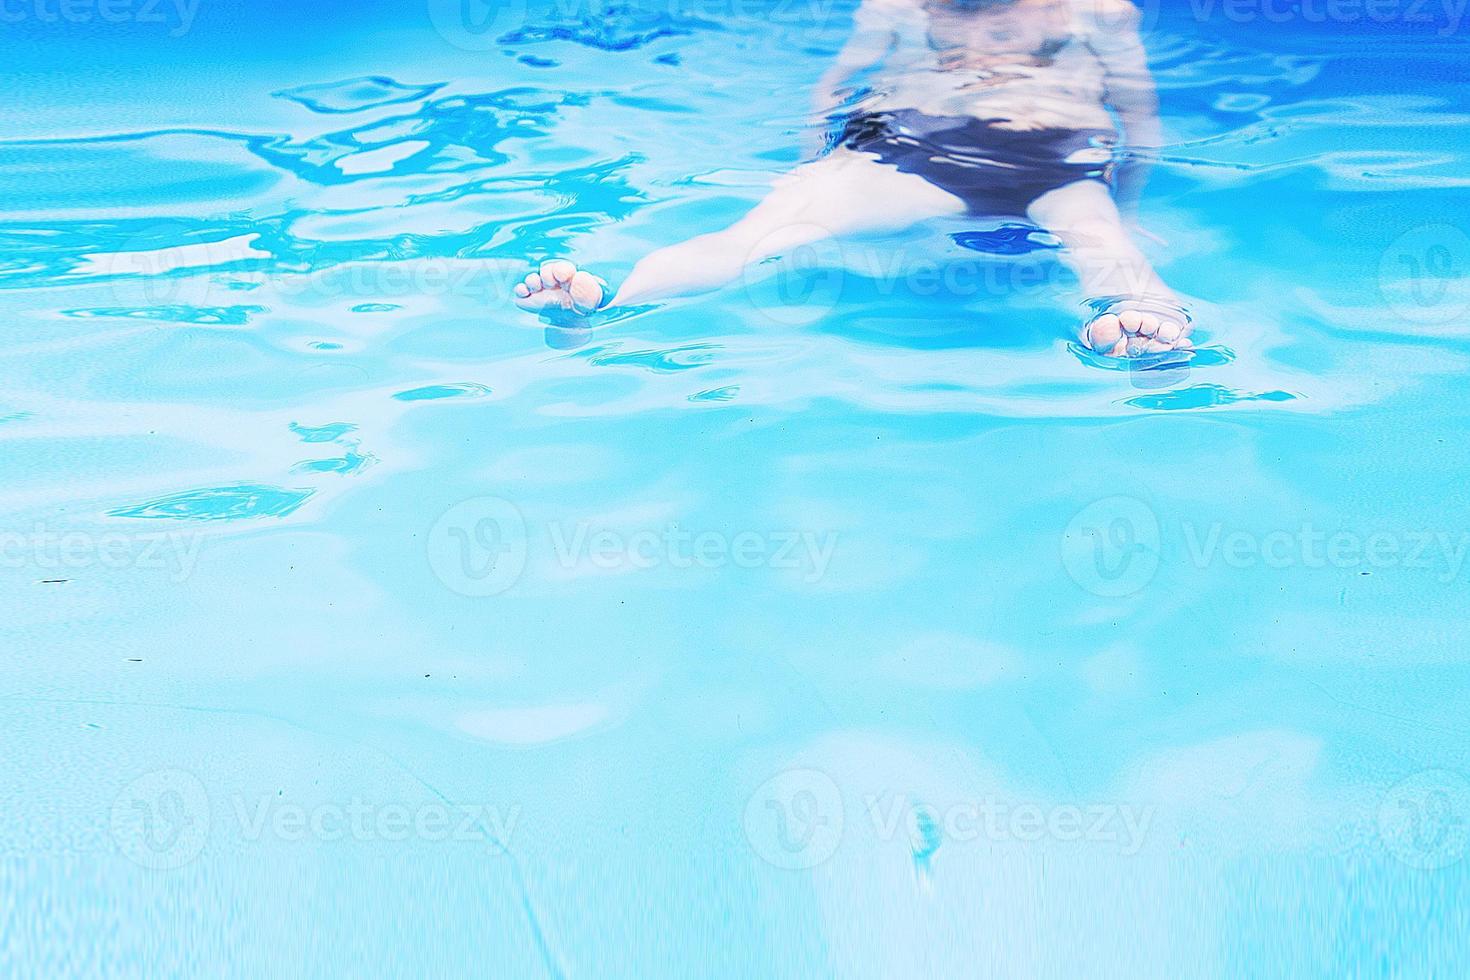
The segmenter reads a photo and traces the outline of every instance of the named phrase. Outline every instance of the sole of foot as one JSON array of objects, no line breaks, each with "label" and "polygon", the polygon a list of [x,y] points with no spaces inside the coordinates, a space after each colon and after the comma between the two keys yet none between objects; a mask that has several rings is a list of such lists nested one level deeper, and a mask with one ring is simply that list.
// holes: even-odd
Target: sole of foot
[{"label": "sole of foot", "polygon": [[1194,346],[1190,338],[1192,327],[1184,317],[1174,318],[1138,309],[1128,309],[1125,303],[1119,311],[1100,315],[1088,323],[1082,330],[1082,342],[1095,352],[1112,357],[1130,357],[1176,350],[1189,350]]},{"label": "sole of foot", "polygon": [[514,287],[514,300],[517,306],[530,312],[563,311],[585,316],[601,308],[606,298],[606,285],[601,279],[576,267],[572,262],[564,260],[550,260],[542,263],[538,272],[532,273]]}]

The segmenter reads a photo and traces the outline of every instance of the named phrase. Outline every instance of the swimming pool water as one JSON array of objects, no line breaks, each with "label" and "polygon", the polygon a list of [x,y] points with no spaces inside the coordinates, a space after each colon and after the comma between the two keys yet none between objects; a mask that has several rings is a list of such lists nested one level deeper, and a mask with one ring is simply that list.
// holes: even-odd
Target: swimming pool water
[{"label": "swimming pool water", "polygon": [[818,976],[1452,976],[1465,957],[1470,802],[1467,424],[1470,308],[1468,33],[1447,5],[1402,5],[1391,18],[1244,15],[1249,5],[1148,4],[1148,41],[1168,137],[1142,215],[1160,271],[1192,301],[1202,352],[1187,368],[1152,373],[1097,361],[1068,343],[1081,309],[1044,238],[979,223],[811,250],[712,295],[635,312],[583,336],[546,329],[503,298],[535,260],[567,253],[616,281],[642,252],[733,221],[796,156],[811,87],[846,35],[853,3],[221,5],[204,0],[111,20],[22,3],[0,29],[12,79],[0,125],[0,719],[7,818],[0,826],[0,963],[7,975]]}]

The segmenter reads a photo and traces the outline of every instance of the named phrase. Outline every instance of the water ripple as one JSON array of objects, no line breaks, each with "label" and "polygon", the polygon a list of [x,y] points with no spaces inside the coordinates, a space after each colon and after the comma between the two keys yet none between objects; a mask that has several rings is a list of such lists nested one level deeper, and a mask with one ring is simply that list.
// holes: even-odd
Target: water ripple
[{"label": "water ripple", "polygon": [[316,491],[308,489],[287,489],[279,487],[244,483],[229,486],[199,489],[177,493],[135,505],[118,508],[107,512],[109,517],[201,521],[220,521],[286,517],[300,508]]},{"label": "water ripple", "polygon": [[304,443],[325,443],[334,442],[355,431],[358,427],[351,423],[333,423],[321,426],[305,426],[292,422],[289,427],[290,431],[298,435]]},{"label": "water ripple", "polygon": [[491,389],[483,384],[465,382],[464,383],[441,384],[416,388],[396,393],[392,397],[399,401],[411,402],[450,399],[480,398],[491,394]]},{"label": "water ripple", "polygon": [[415,86],[402,84],[383,76],[368,76],[335,82],[309,85],[273,92],[274,96],[296,102],[315,112],[329,114],[350,113],[381,106],[419,100],[442,88],[443,83]]},{"label": "water ripple", "polygon": [[582,350],[571,356],[584,358],[594,365],[602,367],[634,367],[657,373],[669,373],[704,367],[712,362],[720,348],[714,344],[691,344],[662,349],[622,351],[617,348],[621,345],[609,345]]},{"label": "water ripple", "polygon": [[377,458],[369,453],[359,453],[349,449],[342,457],[303,461],[292,468],[292,472],[305,473],[329,473],[341,475],[354,475],[377,463]]},{"label": "water ripple", "polygon": [[730,385],[706,390],[688,396],[688,401],[699,403],[719,403],[733,401],[738,395],[740,391],[740,385]]},{"label": "water ripple", "polygon": [[699,31],[721,32],[726,28],[720,23],[705,19],[658,11],[643,10],[628,4],[610,4],[595,13],[567,19],[563,22],[531,25],[508,32],[499,38],[504,45],[521,45],[560,41],[565,41],[605,51],[616,52],[634,50],[664,38],[692,35]]},{"label": "water ripple", "polygon": [[252,314],[266,312],[264,307],[247,305],[224,307],[200,307],[185,305],[132,308],[111,307],[105,308],[62,310],[62,315],[81,318],[93,317],[143,319],[167,322],[209,325],[244,326],[248,324]]},{"label": "water ripple", "polygon": [[1283,402],[1295,400],[1298,396],[1282,391],[1272,391],[1257,393],[1249,393],[1214,384],[1200,384],[1185,388],[1141,396],[1127,400],[1126,404],[1138,408],[1157,411],[1170,411],[1211,408],[1246,402]]}]

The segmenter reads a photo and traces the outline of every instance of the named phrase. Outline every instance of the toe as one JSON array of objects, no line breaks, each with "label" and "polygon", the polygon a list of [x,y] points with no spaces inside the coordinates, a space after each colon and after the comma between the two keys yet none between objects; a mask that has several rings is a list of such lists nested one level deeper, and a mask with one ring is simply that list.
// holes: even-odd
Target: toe
[{"label": "toe", "polygon": [[1175,344],[1180,338],[1181,334],[1181,325],[1175,321],[1169,320],[1164,320],[1160,325],[1156,334],[1156,339],[1164,343],[1171,345]]},{"label": "toe", "polygon": [[594,276],[584,271],[577,271],[570,281],[569,290],[573,305],[577,312],[585,314],[596,311],[602,304],[604,297],[603,283]]},{"label": "toe", "polygon": [[530,288],[523,282],[515,284],[514,292],[517,297],[524,298],[528,297],[531,293]]},{"label": "toe", "polygon": [[1106,351],[1114,347],[1123,336],[1123,330],[1119,319],[1116,315],[1106,314],[1095,319],[1087,326],[1085,338],[1089,347],[1097,351]]},{"label": "toe", "polygon": [[540,275],[544,283],[551,285],[561,285],[571,282],[578,270],[572,262],[565,260],[549,260],[541,264]]},{"label": "toe", "polygon": [[1128,310],[1121,314],[1119,318],[1122,326],[1126,333],[1134,335],[1138,334],[1142,326],[1144,320],[1144,316],[1141,312],[1134,310]]},{"label": "toe", "polygon": [[535,292],[543,289],[543,282],[539,274],[535,273],[531,273],[525,278],[524,283],[531,292]]},{"label": "toe", "polygon": [[1146,337],[1152,337],[1156,335],[1160,325],[1159,317],[1151,314],[1144,314],[1138,330],[1139,334]]}]

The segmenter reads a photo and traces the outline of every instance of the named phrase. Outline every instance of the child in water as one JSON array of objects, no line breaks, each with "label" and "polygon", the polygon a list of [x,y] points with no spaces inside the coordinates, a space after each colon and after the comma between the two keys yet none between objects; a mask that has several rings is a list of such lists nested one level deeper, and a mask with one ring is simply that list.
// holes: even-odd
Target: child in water
[{"label": "child in water", "polygon": [[1123,140],[1144,153],[1160,144],[1156,94],[1138,31],[1139,11],[1127,0],[865,0],[855,15],[855,30],[817,89],[817,115],[826,116],[842,88],[863,70],[875,70],[860,107],[849,115],[833,148],[778,180],[769,195],[733,226],[655,251],[640,260],[614,295],[603,280],[565,260],[547,261],[513,290],[520,308],[570,317],[712,290],[738,279],[747,266],[828,237],[893,233],[927,220],[949,217],[1022,218],[1056,236],[1095,313],[1080,331],[1083,344],[1102,355],[1124,357],[1191,348],[1189,317],[1137,246],[1125,220],[1137,204],[1146,171],[1136,156],[1120,162],[1114,148]]}]

